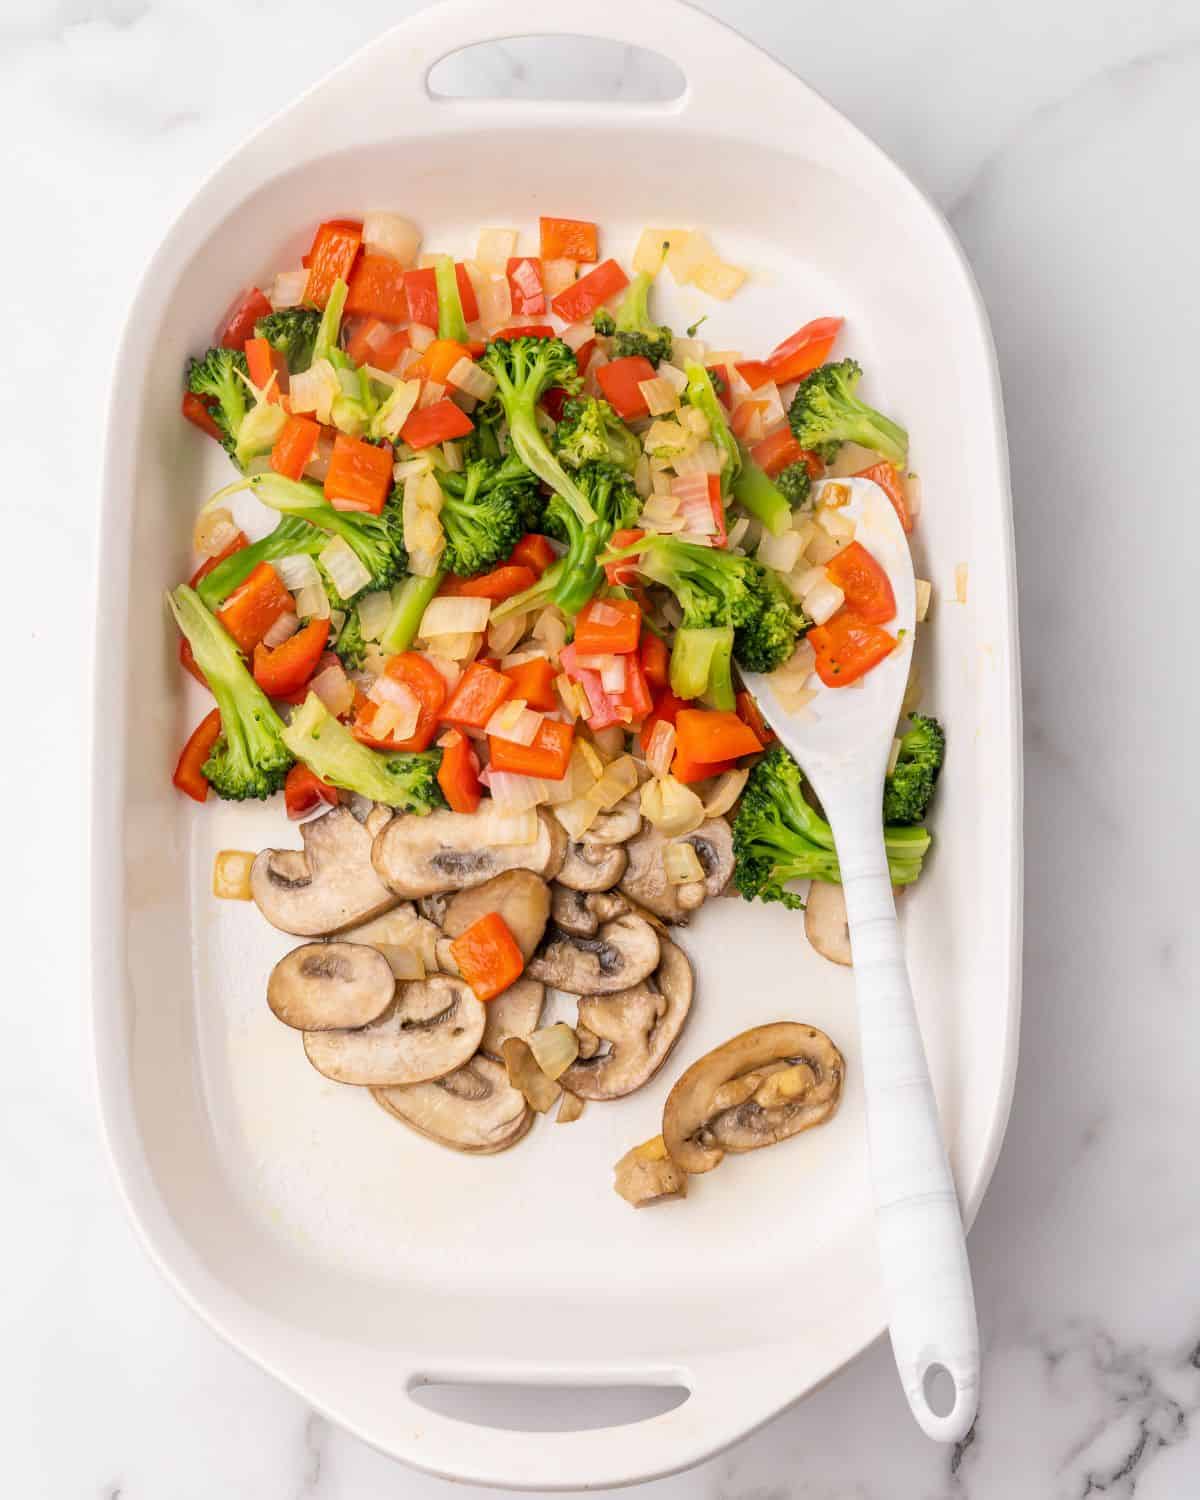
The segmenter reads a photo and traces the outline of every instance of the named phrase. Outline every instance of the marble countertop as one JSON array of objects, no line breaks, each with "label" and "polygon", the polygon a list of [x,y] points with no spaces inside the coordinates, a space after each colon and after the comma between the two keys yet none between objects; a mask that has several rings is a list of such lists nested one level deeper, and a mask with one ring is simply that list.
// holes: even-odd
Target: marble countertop
[{"label": "marble countertop", "polygon": [[[710,0],[708,7],[778,54],[881,142],[945,207],[975,266],[999,346],[1010,432],[1021,593],[1027,755],[1025,1006],[1021,1066],[1007,1143],[971,1239],[985,1356],[983,1405],[972,1443],[953,1453],[925,1443],[909,1420],[885,1346],[878,1346],[807,1401],[702,1469],[645,1487],[648,1500],[1082,1500],[1085,1495],[1181,1500],[1200,1494],[1200,1209],[1189,1148],[1196,1136],[1197,948],[1196,677],[1187,651],[1200,533],[1194,464],[1198,122],[1200,15],[1188,0],[1017,0],[969,7],[956,0],[864,0],[851,10],[759,0]],[[10,548],[10,691],[3,759],[10,927],[4,991],[21,1043],[0,1053],[0,1169],[5,1491],[26,1500],[378,1500],[457,1493],[388,1460],[330,1425],[207,1331],[150,1268],[118,1203],[97,1135],[86,1041],[83,863],[88,655],[103,381],[134,282],[152,246],[206,171],[261,120],[344,55],[415,7],[410,0],[204,0],[9,0],[0,13],[0,114],[8,218],[0,249],[10,341],[1,367]],[[498,52],[474,70],[500,91],[530,87],[528,60]],[[639,71],[621,64],[594,87],[628,88]]]}]

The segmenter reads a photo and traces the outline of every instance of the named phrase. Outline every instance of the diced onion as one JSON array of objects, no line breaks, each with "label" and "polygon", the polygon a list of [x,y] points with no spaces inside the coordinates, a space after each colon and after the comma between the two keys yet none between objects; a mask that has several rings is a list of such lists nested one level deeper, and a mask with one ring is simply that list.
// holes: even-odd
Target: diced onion
[{"label": "diced onion", "polygon": [[418,634],[424,639],[455,634],[472,634],[485,630],[492,603],[488,599],[457,596],[440,596],[433,599],[425,609]]},{"label": "diced onion", "polygon": [[361,595],[357,604],[360,630],[364,641],[372,642],[380,639],[391,615],[392,607],[392,599],[390,590],[377,590]]},{"label": "diced onion", "polygon": [[485,726],[485,734],[522,746],[528,746],[534,743],[543,721],[544,714],[530,709],[524,699],[515,699],[501,705],[492,715]]},{"label": "diced onion", "polygon": [[669,773],[675,749],[676,733],[675,726],[665,720],[656,721],[645,749],[645,762],[652,775],[656,777],[663,777]]},{"label": "diced onion", "polygon": [[817,524],[830,536],[836,540],[851,541],[855,534],[855,521],[838,510],[821,505],[816,512]]},{"label": "diced onion", "polygon": [[627,676],[625,657],[615,654],[601,672],[601,684],[605,692],[617,696],[625,691]]},{"label": "diced onion", "polygon": [[591,778],[589,785],[599,780],[604,773],[605,763],[596,745],[585,739],[577,739],[574,743],[574,751],[578,753],[579,759]]},{"label": "diced onion", "polygon": [[915,579],[915,618],[918,623],[926,621],[931,601],[932,587],[930,581],[922,579]]},{"label": "diced onion", "polygon": [[542,610],[534,624],[531,633],[533,639],[541,642],[551,657],[556,657],[566,643],[566,624],[560,611],[552,604]]},{"label": "diced onion", "polygon": [[431,472],[433,466],[431,450],[424,450],[413,457],[395,462],[393,469],[393,474],[396,482],[405,482],[411,477],[422,476]]},{"label": "diced onion", "polygon": [[504,326],[512,316],[511,292],[506,278],[498,277],[482,283],[478,291],[477,297],[480,313],[480,320],[486,333],[491,334]]},{"label": "diced onion", "polygon": [[704,804],[704,814],[706,819],[722,816],[732,808],[745,786],[749,776],[749,770],[745,768],[735,768],[726,772],[717,780]]},{"label": "diced onion", "polygon": [[568,325],[559,336],[574,352],[578,352],[581,347],[591,339],[595,337],[595,330],[591,321],[580,321]]},{"label": "diced onion", "polygon": [[769,432],[783,423],[787,416],[778,387],[772,379],[754,390],[753,399],[764,406],[762,414],[764,432]]},{"label": "diced onion", "polygon": [[670,237],[666,260],[667,265],[678,284],[687,284],[698,266],[717,259],[715,250],[704,231],[674,232]]},{"label": "diced onion", "polygon": [[805,612],[817,626],[822,625],[840,609],[845,601],[845,595],[840,587],[824,577],[801,598]]},{"label": "diced onion", "polygon": [[637,766],[630,755],[623,755],[608,766],[600,779],[586,794],[587,799],[603,809],[611,808],[637,788],[638,784]]},{"label": "diced onion", "polygon": [[443,400],[446,395],[446,387],[443,383],[427,379],[422,382],[421,390],[417,405],[419,410],[423,410]]},{"label": "diced onion", "polygon": [[702,410],[694,406],[689,406],[681,411],[680,421],[685,430],[698,437],[706,437],[710,435],[710,426],[707,418]]},{"label": "diced onion", "polygon": [[555,1102],[562,1091],[559,1085],[548,1077],[538,1066],[526,1040],[518,1037],[507,1037],[502,1044],[501,1052],[510,1085],[521,1093],[530,1107],[538,1113],[545,1113]]},{"label": "diced onion", "polygon": [[790,658],[770,675],[771,682],[777,689],[789,683],[793,685],[802,685],[815,670],[815,651],[808,639],[802,639],[797,645]]},{"label": "diced onion", "polygon": [[496,390],[496,379],[465,355],[458,360],[448,373],[447,379],[449,384],[457,389],[479,400],[487,400]]},{"label": "diced onion", "polygon": [[272,651],[291,637],[299,629],[299,616],[294,610],[287,610],[278,616],[265,633],[262,639],[263,646]]},{"label": "diced onion", "polygon": [[968,572],[968,563],[961,562],[955,566],[955,598],[957,603],[962,604],[967,603]]},{"label": "diced onion", "polygon": [[[679,512],[679,499],[672,493],[650,495],[643,508],[642,518],[655,525],[673,520]],[[707,498],[707,482],[704,490]]]},{"label": "diced onion", "polygon": [[763,405],[755,400],[739,403],[736,412],[746,411],[746,416],[739,419],[737,430],[742,441],[747,444],[757,442],[764,436],[765,429],[763,415]]},{"label": "diced onion", "polygon": [[557,1080],[576,1059],[579,1054],[578,1038],[573,1028],[565,1022],[559,1022],[535,1030],[526,1039],[534,1059],[544,1074],[552,1080]]},{"label": "diced onion", "polygon": [[318,696],[331,715],[339,718],[353,706],[356,691],[336,657],[312,678],[309,689]]},{"label": "diced onion", "polygon": [[501,660],[500,669],[506,672],[512,668],[533,660],[547,660],[547,652],[540,647],[532,646],[503,656]]},{"label": "diced onion", "polygon": [[657,371],[657,377],[671,386],[674,392],[681,393],[686,389],[688,378],[683,369],[668,361],[664,361],[659,364]]},{"label": "diced onion", "polygon": [[499,772],[489,768],[483,776],[497,811],[508,815],[521,815],[548,801],[547,790],[550,784],[539,778],[511,772]]},{"label": "diced onion", "polygon": [[193,532],[193,549],[201,558],[209,558],[217,556],[235,540],[239,529],[229,509],[223,506],[202,508],[196,519]]},{"label": "diced onion", "polygon": [[461,669],[456,662],[438,653],[432,652],[422,652],[421,655],[438,671],[445,681],[448,693],[452,692],[457,685],[463,674]]},{"label": "diced onion", "polygon": [[807,550],[818,530],[816,524],[811,518],[803,516],[798,512],[793,515],[792,530],[801,538],[800,555],[802,556]]},{"label": "diced onion", "polygon": [[250,871],[257,855],[253,851],[221,850],[214,858],[212,889],[214,896],[220,899],[250,901],[252,897],[250,882]]},{"label": "diced onion", "polygon": [[875,451],[853,442],[847,442],[841,446],[828,468],[827,473],[830,478],[840,478],[853,476],[881,461],[882,455]]},{"label": "diced onion", "polygon": [[475,258],[479,265],[491,271],[505,271],[508,259],[515,255],[518,236],[516,229],[482,228],[479,234]]},{"label": "diced onion", "polygon": [[692,844],[685,842],[675,842],[665,846],[661,855],[668,884],[675,886],[702,881],[705,873],[696,850]]},{"label": "diced onion", "polygon": [[727,544],[728,550],[733,551],[740,550],[744,539],[749,531],[750,517],[741,516],[729,527]]},{"label": "diced onion", "polygon": [[920,478],[914,474],[903,475],[901,481],[904,492],[908,510],[913,521],[920,515],[922,502],[922,487]]},{"label": "diced onion", "polygon": [[569,721],[573,722],[578,718],[586,716],[589,707],[582,685],[573,682],[563,673],[555,677],[555,688]]},{"label": "diced onion", "polygon": [[461,632],[436,637],[434,642],[438,654],[458,663],[466,663],[474,659],[483,643],[483,634],[479,632]]},{"label": "diced onion", "polygon": [[[420,704],[410,690],[406,690],[409,700],[401,703],[386,701],[377,709],[371,724],[372,733],[381,740],[403,741],[415,734],[420,714]],[[383,683],[391,682],[386,676],[380,676],[373,685],[373,692]]]},{"label": "diced onion", "polygon": [[669,462],[679,454],[691,451],[695,446],[694,437],[681,425],[680,421],[656,419],[643,437],[645,450],[653,457],[658,457]]},{"label": "diced onion", "polygon": [[436,330],[419,323],[414,322],[409,325],[410,340],[412,348],[419,354],[424,352],[436,339]]},{"label": "diced onion", "polygon": [[649,459],[653,494],[670,494],[671,476],[662,465],[656,466],[655,460]]},{"label": "diced onion", "polygon": [[303,303],[309,275],[308,269],[300,268],[295,270],[280,272],[275,276],[269,298],[273,309],[277,310],[299,306]]},{"label": "diced onion", "polygon": [[371,701],[380,704],[390,703],[405,710],[412,708],[419,711],[420,703],[412,688],[406,684],[382,672],[376,679],[367,694]]},{"label": "diced onion", "polygon": [[555,1117],[555,1123],[571,1123],[581,1117],[585,1107],[585,1102],[582,1097],[564,1089],[558,1111]]},{"label": "diced onion", "polygon": [[648,498],[653,492],[653,484],[649,459],[643,452],[638,458],[633,474],[634,486],[639,496],[644,499]]},{"label": "diced onion", "polygon": [[727,301],[735,294],[747,278],[747,273],[744,269],[720,260],[713,260],[698,264],[691,273],[690,280],[692,284],[707,294],[721,301]]},{"label": "diced onion", "polygon": [[575,282],[578,268],[575,260],[568,258],[551,258],[543,261],[543,288],[547,300],[551,300]]},{"label": "diced onion", "polygon": [[319,562],[329,575],[338,594],[344,599],[351,599],[371,582],[370,572],[343,536],[334,536],[318,555]]},{"label": "diced onion", "polygon": [[368,212],[363,219],[363,242],[369,249],[393,256],[404,268],[411,268],[416,264],[421,242],[421,232],[413,222],[397,214],[385,212]]},{"label": "diced onion", "polygon": [[638,388],[645,401],[651,416],[659,416],[674,412],[678,404],[676,389],[669,381],[658,377],[638,382]]},{"label": "diced onion", "polygon": [[298,414],[313,412],[321,423],[327,425],[331,423],[333,402],[342,394],[336,371],[328,359],[316,359],[309,369],[290,377],[288,396],[292,412]]},{"label": "diced onion", "polygon": [[679,368],[691,361],[710,363],[719,362],[706,354],[704,342],[698,339],[676,337],[673,341],[672,348],[671,363]]},{"label": "diced onion", "polygon": [[834,558],[848,544],[852,537],[835,538],[822,528],[818,527],[812,539],[806,548],[806,558],[813,564],[824,566]]},{"label": "diced onion", "polygon": [[796,588],[798,596],[801,599],[826,579],[825,570],[823,566],[814,565],[800,574],[796,580]]},{"label": "diced onion", "polygon": [[422,980],[426,977],[427,969],[423,955],[414,947],[408,947],[394,944],[372,943],[389,964],[396,979],[403,981]]},{"label": "diced onion", "polygon": [[655,276],[662,267],[665,254],[675,247],[683,245],[690,238],[690,231],[679,229],[662,229],[648,226],[642,232],[635,249],[632,264],[634,272]]},{"label": "diced onion", "polygon": [[578,841],[600,814],[601,810],[598,804],[583,796],[553,807],[554,815],[573,841]]},{"label": "diced onion", "polygon": [[319,582],[314,585],[307,585],[296,592],[295,599],[296,611],[298,615],[311,619],[326,619],[330,617],[331,608],[328,597],[323,586]]},{"label": "diced onion", "polygon": [[489,648],[493,654],[503,656],[509,653],[524,636],[529,615],[524,612],[505,616],[501,619],[489,623],[487,634]]},{"label": "diced onion", "polygon": [[641,789],[640,809],[644,817],[658,830],[670,837],[680,837],[697,829],[704,822],[704,810],[700,797],[691,789],[669,774],[649,780]]},{"label": "diced onion", "polygon": [[397,383],[385,401],[376,418],[376,429],[384,436],[396,440],[421,396],[421,381],[414,379]]}]

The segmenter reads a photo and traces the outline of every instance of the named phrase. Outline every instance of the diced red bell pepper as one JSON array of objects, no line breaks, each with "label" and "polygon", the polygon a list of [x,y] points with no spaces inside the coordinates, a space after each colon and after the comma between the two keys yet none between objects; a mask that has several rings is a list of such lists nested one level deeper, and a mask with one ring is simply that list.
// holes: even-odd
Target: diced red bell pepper
[{"label": "diced red bell pepper", "polygon": [[783,426],[753,445],[750,450],[751,459],[770,477],[775,477],[784,469],[797,462],[804,461],[808,465],[810,476],[816,479],[823,471],[824,465],[818,455],[802,448],[788,427]]},{"label": "diced red bell pepper", "polygon": [[656,692],[667,687],[669,679],[669,655],[668,648],[664,640],[646,627],[642,633],[639,649],[639,656],[642,670],[647,682]]},{"label": "diced red bell pepper", "polygon": [[200,564],[189,580],[189,587],[195,589],[201,581],[213,571],[218,564],[234,553],[249,545],[248,539],[243,532],[239,530],[231,542],[217,554],[210,557]]},{"label": "diced red bell pepper", "polygon": [[655,696],[650,713],[643,725],[640,738],[643,750],[648,747],[655,725],[661,721],[674,726],[679,711],[687,706],[688,701],[677,697],[668,688],[664,686]]},{"label": "diced red bell pepper", "polygon": [[728,537],[725,508],[721,492],[720,476],[711,474],[707,476],[709,502],[716,530],[710,539],[710,544],[715,548],[728,548]]},{"label": "diced red bell pepper", "polygon": [[577,370],[580,378],[585,378],[592,356],[598,346],[596,338],[588,338],[576,351],[576,358]]},{"label": "diced red bell pepper", "polygon": [[340,279],[348,282],[362,243],[362,223],[350,220],[330,220],[319,225],[306,259],[309,274],[305,289],[305,301],[323,310],[336,281]]},{"label": "diced red bell pepper", "polygon": [[675,723],[678,749],[685,761],[702,764],[734,760],[743,755],[757,753],[762,747],[756,735],[735,712],[689,708],[679,710]]},{"label": "diced red bell pepper", "polygon": [[816,654],[815,668],[822,683],[831,688],[847,686],[862,677],[895,649],[898,640],[878,625],[864,620],[847,607],[843,607],[823,625],[810,629],[806,638],[812,645]]},{"label": "diced red bell pepper", "polygon": [[209,784],[201,769],[210,756],[213,746],[221,733],[221,722],[219,710],[213,709],[197,726],[182,749],[172,777],[173,785],[197,802],[203,802],[207,799]]},{"label": "diced red bell pepper", "polygon": [[535,657],[508,668],[504,673],[512,684],[512,699],[523,699],[529,708],[543,712],[555,711],[559,705],[554,686],[555,668],[547,657]]},{"label": "diced red bell pepper", "polygon": [[286,392],[288,372],[286,360],[282,352],[274,349],[266,338],[254,337],[246,340],[244,350],[247,362],[247,373],[252,384],[267,393],[266,398],[269,403],[279,403],[282,394]]},{"label": "diced red bell pepper", "polygon": [[330,627],[329,618],[312,620],[276,648],[268,648],[260,642],[254,647],[253,672],[255,680],[268,696],[282,697],[296,693],[309,681],[324,650]]},{"label": "diced red bell pepper", "polygon": [[604,396],[622,419],[629,421],[650,415],[647,404],[638,383],[655,378],[654,366],[643,356],[627,356],[599,366],[596,377]]},{"label": "diced red bell pepper", "polygon": [[456,261],[455,266],[456,280],[464,321],[471,324],[479,319],[479,310],[476,291],[464,264]]},{"label": "diced red bell pepper", "polygon": [[324,495],[336,509],[366,512],[377,515],[381,512],[392,487],[393,450],[390,445],[379,446],[339,432],[334,441],[332,454],[324,483]]},{"label": "diced red bell pepper", "polygon": [[541,217],[540,222],[540,250],[542,259],[567,259],[589,263],[598,260],[598,227],[594,222],[548,217]]},{"label": "diced red bell pepper", "polygon": [[846,606],[862,620],[870,624],[883,624],[894,618],[896,610],[894,593],[887,573],[870,552],[857,541],[852,541],[832,558],[826,566],[826,575],[844,593]]},{"label": "diced red bell pepper", "polygon": [[494,668],[477,661],[470,665],[452,692],[440,715],[441,722],[464,728],[484,729],[492,714],[512,695],[512,683],[508,678]]},{"label": "diced red bell pepper", "polygon": [[631,723],[639,723],[652,711],[653,701],[647,680],[638,656],[631,653],[626,659],[626,680],[624,689],[618,696],[618,703],[631,711]]},{"label": "diced red bell pepper", "polygon": [[466,436],[474,430],[474,425],[465,412],[447,397],[425,408],[416,410],[409,416],[401,430],[401,438],[415,449],[427,448],[449,440]]},{"label": "diced red bell pepper", "polygon": [[419,712],[416,724],[411,734],[403,737],[392,735],[381,737],[373,730],[373,723],[382,706],[369,699],[356,709],[352,732],[357,739],[375,748],[400,751],[422,751],[428,748],[435,738],[440,715],[446,700],[446,682],[440,671],[425,657],[416,652],[405,652],[389,657],[384,668],[384,675],[409,689],[419,702]]},{"label": "diced red bell pepper", "polygon": [[487,1001],[502,993],[522,974],[525,965],[524,956],[504,918],[497,911],[488,912],[467,927],[461,935],[450,942],[450,950],[458,970],[479,1000]]},{"label": "diced red bell pepper", "polygon": [[294,601],[270,563],[263,562],[257,565],[242,584],[228,597],[217,613],[217,618],[228,631],[242,652],[249,655],[274,623],[284,613],[295,609]]},{"label": "diced red bell pepper", "polygon": [[184,417],[206,434],[218,441],[223,441],[224,435],[211,413],[209,406],[204,398],[190,391],[185,391],[182,398],[181,410]]},{"label": "diced red bell pepper", "polygon": [[522,338],[526,337],[537,338],[550,338],[556,336],[551,324],[533,324],[513,325],[497,330],[492,336],[493,340]]},{"label": "diced red bell pepper", "polygon": [[435,271],[432,266],[405,271],[403,278],[409,319],[413,322],[436,331],[439,321]]},{"label": "diced red bell pepper", "polygon": [[181,636],[179,644],[179,658],[180,664],[201,686],[208,687],[207,681],[196,662],[191,645],[186,636]]},{"label": "diced red bell pepper", "polygon": [[464,358],[471,359],[470,348],[465,344],[451,339],[435,339],[412,366],[409,373],[410,377],[421,376],[442,385],[446,385],[450,371]]},{"label": "diced red bell pepper", "polygon": [[642,611],[635,600],[620,598],[593,598],[581,609],[576,618],[574,641],[577,653],[585,656],[629,653],[636,652],[641,630]]},{"label": "diced red bell pepper", "polygon": [[450,729],[437,741],[443,750],[438,772],[439,785],[452,812],[472,815],[478,808],[482,796],[479,778],[479,760],[471,744],[460,730]]},{"label": "diced red bell pepper", "polygon": [[895,466],[886,459],[857,473],[854,477],[868,479],[879,485],[888,496],[906,534],[912,533],[914,526],[914,519],[910,510],[902,478]]},{"label": "diced red bell pepper", "polygon": [[320,436],[320,425],[314,420],[305,416],[291,415],[271,450],[270,463],[272,470],[294,480],[300,480],[305,469],[315,454]]},{"label": "diced red bell pepper", "polygon": [[555,423],[561,421],[567,400],[571,398],[569,393],[563,387],[552,387],[543,394],[539,404]]},{"label": "diced red bell pepper", "polygon": [[531,257],[510,257],[507,261],[506,272],[510,293],[513,316],[521,317],[543,315],[547,311],[541,259]]},{"label": "diced red bell pepper", "polygon": [[551,303],[551,310],[567,323],[586,321],[603,304],[628,286],[628,277],[615,260],[609,259],[599,264],[591,271],[555,296]]},{"label": "diced red bell pepper", "polygon": [[295,764],[288,773],[284,785],[285,806],[287,817],[294,820],[304,816],[323,803],[333,806],[339,805],[338,789],[320,778],[308,767],[302,764]]},{"label": "diced red bell pepper", "polygon": [[238,350],[242,350],[247,339],[252,338],[256,322],[272,312],[271,302],[258,288],[252,286],[240,294],[228,313],[223,330],[218,341],[221,347]]},{"label": "diced red bell pepper", "polygon": [[562,780],[569,764],[574,736],[574,726],[544,717],[532,744],[525,746],[494,736],[488,736],[490,768],[499,772],[511,772],[555,781]]},{"label": "diced red bell pepper", "polygon": [[346,316],[369,316],[393,323],[405,322],[409,315],[405,286],[405,269],[395,257],[380,252],[364,251],[355,264],[348,278],[348,291],[344,311]]},{"label": "diced red bell pepper", "polygon": [[485,598],[498,603],[522,592],[537,582],[537,576],[531,568],[520,565],[503,564],[489,572],[470,578],[446,577],[438,591],[441,596]]},{"label": "diced red bell pepper", "polygon": [[357,321],[347,341],[347,354],[355,365],[368,365],[390,372],[398,362],[402,353],[411,346],[411,336],[407,328],[395,329],[387,322],[374,317],[368,317]]},{"label": "diced red bell pepper", "polygon": [[557,559],[557,554],[547,537],[538,533],[526,533],[513,548],[507,561],[510,565],[529,567],[539,578]]},{"label": "diced red bell pepper", "polygon": [[[616,562],[605,564],[604,569],[609,584],[613,586],[624,586],[636,581],[638,562],[636,554]],[[619,551],[641,539],[646,533],[641,529],[633,528],[622,528],[613,532],[610,544],[612,550]]]},{"label": "diced red bell pepper", "polygon": [[770,369],[772,378],[779,386],[802,378],[824,363],[831,351],[844,320],[839,317],[828,317],[814,320],[783,341],[767,356],[766,363]]},{"label": "diced red bell pepper", "polygon": [[698,762],[688,759],[677,747],[672,761],[671,774],[683,784],[690,784],[720,775],[734,767],[736,762],[732,760],[709,763]]}]

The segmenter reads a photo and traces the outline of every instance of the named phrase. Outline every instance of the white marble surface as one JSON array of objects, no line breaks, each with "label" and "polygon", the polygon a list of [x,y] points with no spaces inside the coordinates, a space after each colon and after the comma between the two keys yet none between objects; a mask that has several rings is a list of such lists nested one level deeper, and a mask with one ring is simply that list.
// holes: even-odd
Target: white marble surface
[{"label": "white marble surface", "polygon": [[[1022,1063],[1007,1144],[971,1241],[986,1354],[983,1408],[973,1444],[956,1455],[926,1444],[909,1422],[885,1349],[878,1347],[807,1402],[701,1470],[647,1487],[648,1500],[1080,1500],[1088,1494],[1186,1500],[1200,1493],[1200,1211],[1191,1159],[1197,1120],[1196,701],[1191,633],[1200,527],[1194,448],[1200,10],[1190,0],[1008,0],[1002,7],[949,0],[861,0],[855,7],[711,0],[709,7],[779,54],[879,139],[946,207],[973,260],[993,321],[1005,379],[1018,533],[1027,721],[1027,935]],[[110,355],[140,264],[203,173],[266,114],[413,5],[407,0],[8,0],[0,10],[0,152],[7,210],[0,249],[8,338],[0,365],[9,546],[9,686],[3,743],[9,931],[3,989],[11,1034],[0,1055],[3,1489],[22,1500],[375,1500],[452,1494],[338,1432],[204,1329],[148,1267],[117,1202],[97,1138],[83,1020],[87,980],[80,859],[86,808],[85,736],[100,409]],[[516,70],[501,56],[479,71],[508,88]]]}]

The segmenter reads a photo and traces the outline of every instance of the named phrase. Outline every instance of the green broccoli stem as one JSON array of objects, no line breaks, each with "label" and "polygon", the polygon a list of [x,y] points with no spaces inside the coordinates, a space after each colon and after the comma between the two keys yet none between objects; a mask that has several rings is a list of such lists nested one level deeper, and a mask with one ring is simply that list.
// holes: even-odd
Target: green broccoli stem
[{"label": "green broccoli stem", "polygon": [[310,693],[283,732],[284,742],[293,755],[322,779],[346,791],[355,792],[378,803],[423,815],[444,803],[436,778],[441,752],[379,752],[360,743],[346,727],[331,715],[315,693]]},{"label": "green broccoli stem", "polygon": [[231,554],[215,566],[197,585],[197,592],[206,609],[216,610],[234,590],[240,586],[259,564],[294,555],[316,555],[326,546],[328,540],[325,533],[298,517],[284,516],[269,535]]},{"label": "green broccoli stem", "polygon": [[728,496],[742,466],[741,452],[737,441],[730,430],[707,369],[696,361],[688,361],[684,368],[688,379],[687,393],[690,404],[704,415],[709,425],[711,439],[726,459],[721,468],[720,481],[722,497]]},{"label": "green broccoli stem", "polygon": [[435,262],[435,279],[438,309],[438,338],[464,343],[468,340],[468,333],[457,282],[457,275],[453,259],[448,256],[439,256]]},{"label": "green broccoli stem", "polygon": [[744,448],[739,444],[740,468],[733,481],[731,489],[732,497],[748,512],[762,523],[772,535],[781,535],[790,528],[792,512],[788,500],[761,467],[753,462]]},{"label": "green broccoli stem", "polygon": [[322,487],[312,482],[293,480],[271,471],[249,477],[242,485],[229,486],[225,494],[237,488],[250,488],[256,496],[271,508],[282,514],[300,518],[328,534],[340,536],[352,545],[358,553],[364,518],[360,513],[339,511],[326,500]]},{"label": "green broccoli stem", "polygon": [[649,310],[649,294],[655,278],[645,271],[635,273],[617,310],[615,325],[617,330],[635,332],[641,331],[650,323]]},{"label": "green broccoli stem", "polygon": [[348,284],[339,277],[331,289],[318,328],[313,351],[313,360],[322,358],[332,359],[335,354],[342,354],[338,342],[342,318],[348,294]]},{"label": "green broccoli stem", "polygon": [[526,467],[565,500],[584,524],[591,524],[597,519],[595,511],[583,490],[568,474],[550,451],[537,423],[534,402],[521,400],[509,408],[509,444]]},{"label": "green broccoli stem", "polygon": [[446,571],[440,570],[431,577],[421,577],[411,574],[393,588],[391,615],[380,640],[381,650],[390,655],[408,650],[416,638],[425,609],[436,595]]},{"label": "green broccoli stem", "polygon": [[687,699],[703,698],[715,708],[729,710],[735,708],[735,695],[732,680],[731,666],[734,632],[732,627],[682,627],[677,630],[669,668],[670,687],[676,697]]}]

